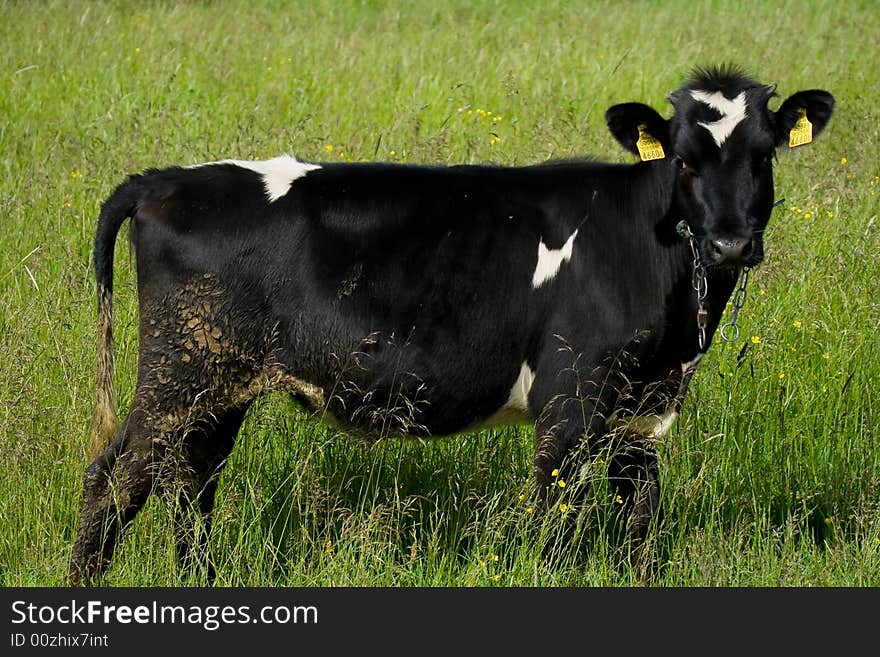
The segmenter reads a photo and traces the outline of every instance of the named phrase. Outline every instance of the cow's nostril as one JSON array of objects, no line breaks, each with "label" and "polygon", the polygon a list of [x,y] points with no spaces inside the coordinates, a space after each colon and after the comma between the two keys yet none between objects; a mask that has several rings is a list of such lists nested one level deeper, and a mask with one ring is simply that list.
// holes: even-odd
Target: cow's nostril
[{"label": "cow's nostril", "polygon": [[753,249],[752,238],[730,237],[725,237],[711,240],[710,245],[711,253],[716,263],[719,264],[731,261],[740,261],[748,258]]}]

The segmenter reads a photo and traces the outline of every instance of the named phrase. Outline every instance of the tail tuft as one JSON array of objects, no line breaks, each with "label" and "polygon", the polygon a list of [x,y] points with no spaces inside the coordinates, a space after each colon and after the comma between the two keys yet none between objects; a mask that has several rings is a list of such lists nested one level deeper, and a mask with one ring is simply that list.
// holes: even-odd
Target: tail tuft
[{"label": "tail tuft", "polygon": [[114,388],[114,367],[111,296],[100,282],[98,288],[99,305],[98,312],[98,372],[96,398],[93,410],[90,432],[90,459],[97,457],[112,441],[118,429],[118,422],[116,414],[116,400]]},{"label": "tail tuft", "polygon": [[118,187],[103,205],[98,222],[94,248],[93,261],[97,284],[98,304],[98,367],[96,401],[93,411],[90,433],[90,456],[95,459],[113,440],[118,428],[114,387],[114,369],[112,315],[113,260],[116,237],[123,222],[134,214],[141,191],[137,176],[133,176],[126,182]]}]

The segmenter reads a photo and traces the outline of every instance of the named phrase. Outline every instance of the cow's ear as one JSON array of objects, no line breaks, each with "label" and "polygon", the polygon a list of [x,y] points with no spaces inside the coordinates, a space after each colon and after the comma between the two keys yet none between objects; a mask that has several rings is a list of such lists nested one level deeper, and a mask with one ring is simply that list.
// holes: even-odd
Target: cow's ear
[{"label": "cow's ear", "polygon": [[824,129],[832,114],[835,102],[834,97],[828,92],[821,90],[809,90],[797,92],[784,101],[775,114],[776,136],[777,145],[783,145],[796,146],[808,143]]},{"label": "cow's ear", "polygon": [[[625,149],[645,159],[656,159],[670,153],[669,140],[669,123],[657,111],[646,105],[639,103],[626,103],[615,105],[608,109],[605,115],[606,123],[611,133]],[[646,138],[649,144],[652,137],[662,148],[662,152],[654,149],[652,157],[645,157],[645,151],[640,152],[638,145],[640,137],[644,146]]]}]

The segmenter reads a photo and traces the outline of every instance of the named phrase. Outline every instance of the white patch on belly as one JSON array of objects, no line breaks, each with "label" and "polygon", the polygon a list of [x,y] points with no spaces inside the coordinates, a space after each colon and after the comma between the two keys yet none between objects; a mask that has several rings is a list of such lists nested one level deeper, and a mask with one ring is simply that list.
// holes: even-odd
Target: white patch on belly
[{"label": "white patch on belly", "polygon": [[609,431],[622,429],[647,439],[657,439],[667,434],[678,416],[678,411],[670,409],[661,415],[655,414],[619,418],[616,410],[606,422]]},{"label": "white patch on belly", "polygon": [[563,262],[567,262],[571,258],[574,242],[578,232],[577,228],[560,249],[549,249],[542,240],[538,244],[538,258],[535,270],[533,274],[532,285],[533,289],[537,288],[547,281],[552,279],[558,272]]},{"label": "white patch on belly", "polygon": [[304,398],[310,409],[316,412],[324,413],[326,410],[326,399],[322,388],[298,378],[291,376],[287,378],[287,386],[290,392]]},{"label": "white patch on belly", "polygon": [[495,426],[527,423],[533,420],[529,411],[528,402],[528,395],[534,381],[535,375],[527,363],[523,362],[518,376],[511,389],[508,399],[503,406],[479,426]]},{"label": "white patch on belly", "polygon": [[696,369],[702,358],[704,354],[702,353],[698,353],[695,358],[690,361],[681,363],[682,374],[686,374],[689,370]]},{"label": "white patch on belly", "polygon": [[194,168],[222,164],[230,164],[256,172],[262,176],[264,188],[269,202],[273,202],[285,195],[289,190],[294,181],[304,176],[310,171],[320,169],[320,165],[298,161],[295,157],[288,155],[284,155],[267,160],[261,160],[247,161],[231,159],[194,165],[186,168]]},{"label": "white patch on belly", "polygon": [[713,122],[697,122],[700,126],[708,130],[719,148],[731,134],[738,124],[746,118],[746,99],[745,92],[741,92],[737,97],[731,100],[727,98],[720,92],[711,92],[695,90],[690,94],[694,99],[707,105],[720,113],[722,118]]}]

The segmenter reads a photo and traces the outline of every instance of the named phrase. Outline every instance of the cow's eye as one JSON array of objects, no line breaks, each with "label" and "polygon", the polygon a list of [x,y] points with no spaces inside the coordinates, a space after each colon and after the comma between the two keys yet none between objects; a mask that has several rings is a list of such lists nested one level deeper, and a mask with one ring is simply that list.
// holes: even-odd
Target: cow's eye
[{"label": "cow's eye", "polygon": [[681,175],[693,178],[698,176],[697,170],[681,157],[676,156],[676,163],[678,168]]}]

